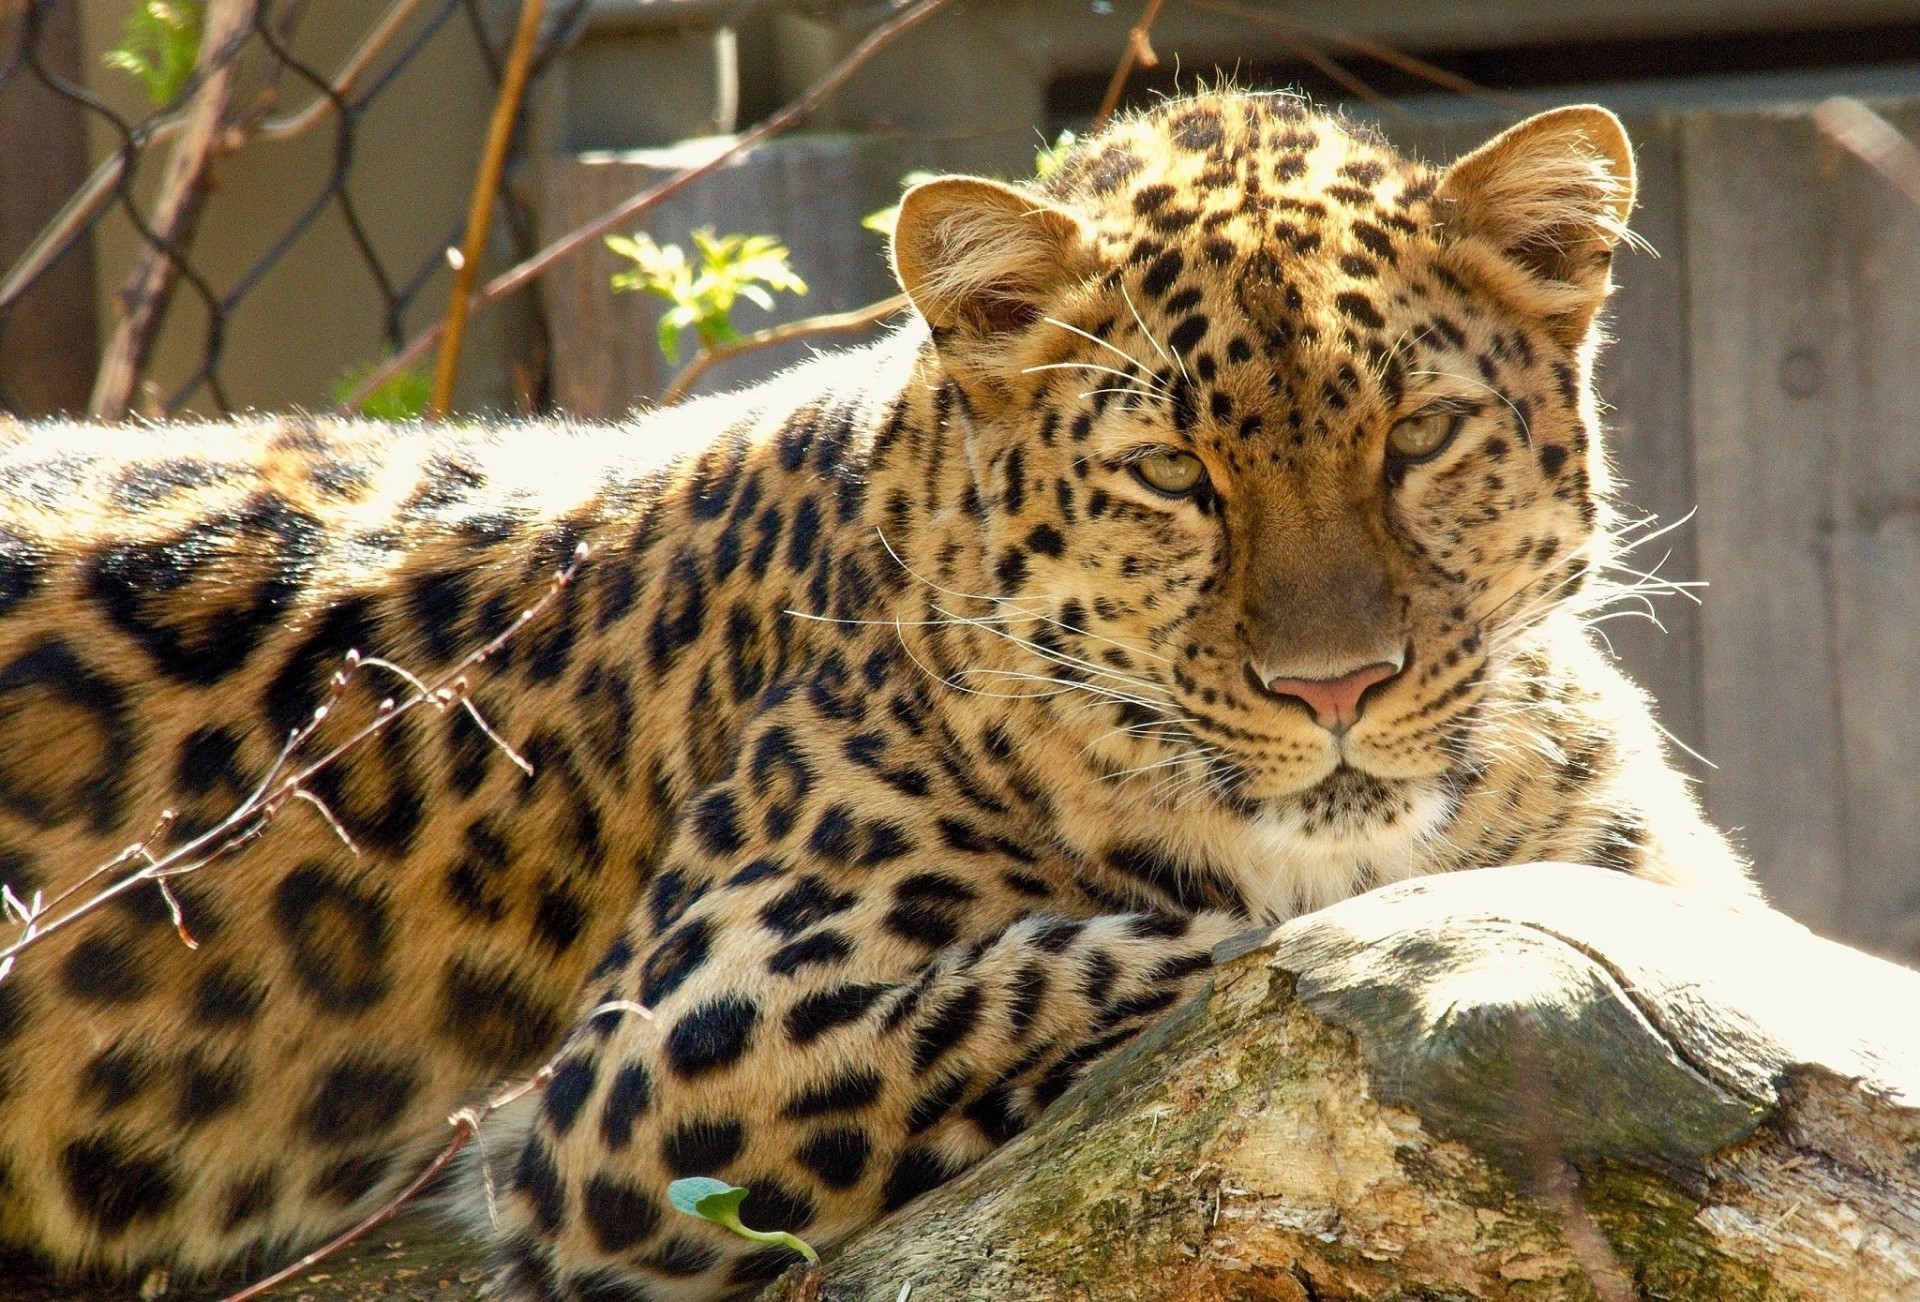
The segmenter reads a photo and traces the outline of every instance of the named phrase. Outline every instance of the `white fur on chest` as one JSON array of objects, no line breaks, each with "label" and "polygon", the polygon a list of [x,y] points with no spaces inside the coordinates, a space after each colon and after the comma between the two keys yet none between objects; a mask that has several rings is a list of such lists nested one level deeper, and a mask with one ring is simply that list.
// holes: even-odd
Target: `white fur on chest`
[{"label": "white fur on chest", "polygon": [[1159,845],[1179,860],[1230,874],[1251,912],[1259,921],[1275,923],[1335,903],[1360,891],[1434,870],[1445,862],[1443,833],[1455,803],[1439,783],[1419,784],[1403,793],[1407,808],[1387,818],[1315,819],[1296,804],[1275,802],[1254,817],[1201,800],[1170,808],[1127,801],[1125,791],[1113,792],[1096,807],[1077,810],[1075,838],[1092,849],[1118,836]]},{"label": "white fur on chest", "polygon": [[1410,810],[1389,821],[1371,819],[1338,827],[1316,826],[1297,808],[1282,806],[1223,830],[1212,859],[1231,870],[1252,912],[1263,921],[1277,922],[1333,904],[1362,890],[1422,874],[1435,866],[1434,840],[1452,812],[1452,801],[1438,788],[1419,791],[1409,797]]}]

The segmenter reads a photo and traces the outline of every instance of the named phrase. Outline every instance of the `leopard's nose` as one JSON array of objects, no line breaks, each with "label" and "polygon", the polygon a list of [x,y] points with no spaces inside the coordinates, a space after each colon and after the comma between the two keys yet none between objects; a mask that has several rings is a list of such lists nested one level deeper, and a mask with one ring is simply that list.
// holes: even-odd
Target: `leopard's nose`
[{"label": "leopard's nose", "polygon": [[1319,725],[1337,733],[1346,731],[1360,718],[1367,693],[1398,675],[1404,667],[1405,658],[1403,653],[1386,660],[1374,662],[1334,677],[1322,678],[1269,676],[1256,665],[1248,665],[1248,675],[1261,690],[1270,696],[1294,698],[1306,705]]}]

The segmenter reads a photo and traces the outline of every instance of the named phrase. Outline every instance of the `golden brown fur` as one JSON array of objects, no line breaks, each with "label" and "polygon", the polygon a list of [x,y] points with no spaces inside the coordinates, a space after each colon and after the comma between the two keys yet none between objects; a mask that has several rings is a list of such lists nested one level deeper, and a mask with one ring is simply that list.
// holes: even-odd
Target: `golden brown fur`
[{"label": "golden brown fur", "polygon": [[[505,627],[584,540],[580,580],[473,678],[475,701],[537,773],[525,777],[460,710],[410,715],[312,785],[359,849],[298,803],[243,851],[175,884],[192,950],[149,888],[30,948],[0,990],[0,1237],[64,1266],[208,1268],[277,1254],[346,1224],[411,1174],[454,1106],[566,1044],[553,1086],[489,1136],[501,1217],[487,1228],[505,1296],[694,1300],[765,1280],[784,1260],[663,1209],[669,1179],[709,1173],[752,1188],[744,1219],[830,1242],[965,1166],[1020,1129],[1092,1062],[1198,986],[1217,939],[1403,876],[1548,857],[1748,894],[1743,869],[1667,763],[1645,703],[1581,626],[1609,552],[1608,486],[1590,382],[1595,319],[1632,193],[1631,155],[1611,116],[1575,108],[1527,122],[1444,173],[1409,163],[1288,97],[1221,93],[1170,103],[1100,134],[1035,189],[948,179],[909,194],[895,242],[900,276],[930,325],[749,391],[601,430],[546,424],[442,432],[284,419],[186,430],[11,429],[0,465],[0,875],[20,894],[61,888],[177,810],[174,840],[209,826],[246,795],[353,648],[431,674]],[[1326,727],[1292,690],[1385,664],[1393,671]],[[401,685],[366,670],[322,730],[336,738]],[[1201,488],[1169,496],[1143,470],[1162,457],[1198,458]],[[1447,437],[1417,458],[1394,451],[1420,421]]]}]

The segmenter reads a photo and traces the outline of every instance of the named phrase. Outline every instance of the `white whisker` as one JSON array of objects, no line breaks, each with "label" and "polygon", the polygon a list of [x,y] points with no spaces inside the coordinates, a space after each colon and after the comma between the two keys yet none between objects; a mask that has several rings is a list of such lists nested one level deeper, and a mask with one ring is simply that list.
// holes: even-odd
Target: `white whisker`
[{"label": "white whisker", "polygon": [[1154,383],[1150,375],[1133,374],[1102,364],[1087,362],[1056,362],[1023,368],[1021,374],[1066,370],[1086,370],[1117,377],[1131,384],[1145,383],[1151,391],[1161,393],[1164,397],[1164,389]]},{"label": "white whisker", "polygon": [[1152,368],[1128,352],[1113,343],[1076,326],[1052,317],[1043,317],[1043,321],[1068,331],[1112,352],[1130,363],[1144,373],[1150,373]]},{"label": "white whisker", "polygon": [[1182,376],[1191,384],[1191,378],[1181,360],[1168,352],[1153,335],[1138,311],[1123,281],[1119,281],[1118,287],[1137,325],[1149,344],[1167,364],[1178,368]]}]

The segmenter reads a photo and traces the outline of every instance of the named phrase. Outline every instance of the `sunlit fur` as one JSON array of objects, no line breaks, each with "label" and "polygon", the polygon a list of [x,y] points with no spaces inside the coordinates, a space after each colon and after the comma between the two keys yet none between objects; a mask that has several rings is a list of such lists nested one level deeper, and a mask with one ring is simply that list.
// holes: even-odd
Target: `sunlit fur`
[{"label": "sunlit fur", "polygon": [[[464,708],[413,711],[312,779],[263,835],[197,872],[128,894],[29,948],[0,987],[0,1238],[67,1268],[203,1272],[263,1262],[351,1225],[411,1177],[459,1104],[558,1053],[552,1085],[488,1131],[465,1186],[502,1298],[690,1302],[756,1286],[788,1259],[665,1209],[669,1180],[702,1173],[751,1188],[743,1219],[827,1245],[961,1170],[1024,1128],[1092,1063],[1202,986],[1216,941],[1403,876],[1538,859],[1568,859],[1751,898],[1742,866],[1669,763],[1648,706],[1589,631],[1612,597],[1664,586],[1617,546],[1654,530],[1614,521],[1591,376],[1598,314],[1633,191],[1630,150],[1610,114],[1574,108],[1528,120],[1447,170],[1421,166],[1292,97],[1219,93],[1167,103],[1086,140],[1047,182],[931,181],[904,198],[894,262],[923,319],[870,349],[820,359],[760,387],[599,428],[558,421],[428,429],[297,418],[144,429],[0,425],[0,878],[23,900],[58,894],[138,842],[158,855],[234,810],[320,704],[330,711],[307,756],[345,739],[409,681],[382,668],[329,688],[351,649],[429,677],[459,672],[503,749]],[[1286,686],[1404,661],[1339,733]],[[468,651],[507,631],[583,543],[580,577],[484,665],[457,668]],[[1185,496],[1150,489],[1133,465],[1167,451],[1199,457],[1209,483]],[[1453,437],[1417,464],[1388,456],[1393,424],[1432,411]]]}]

